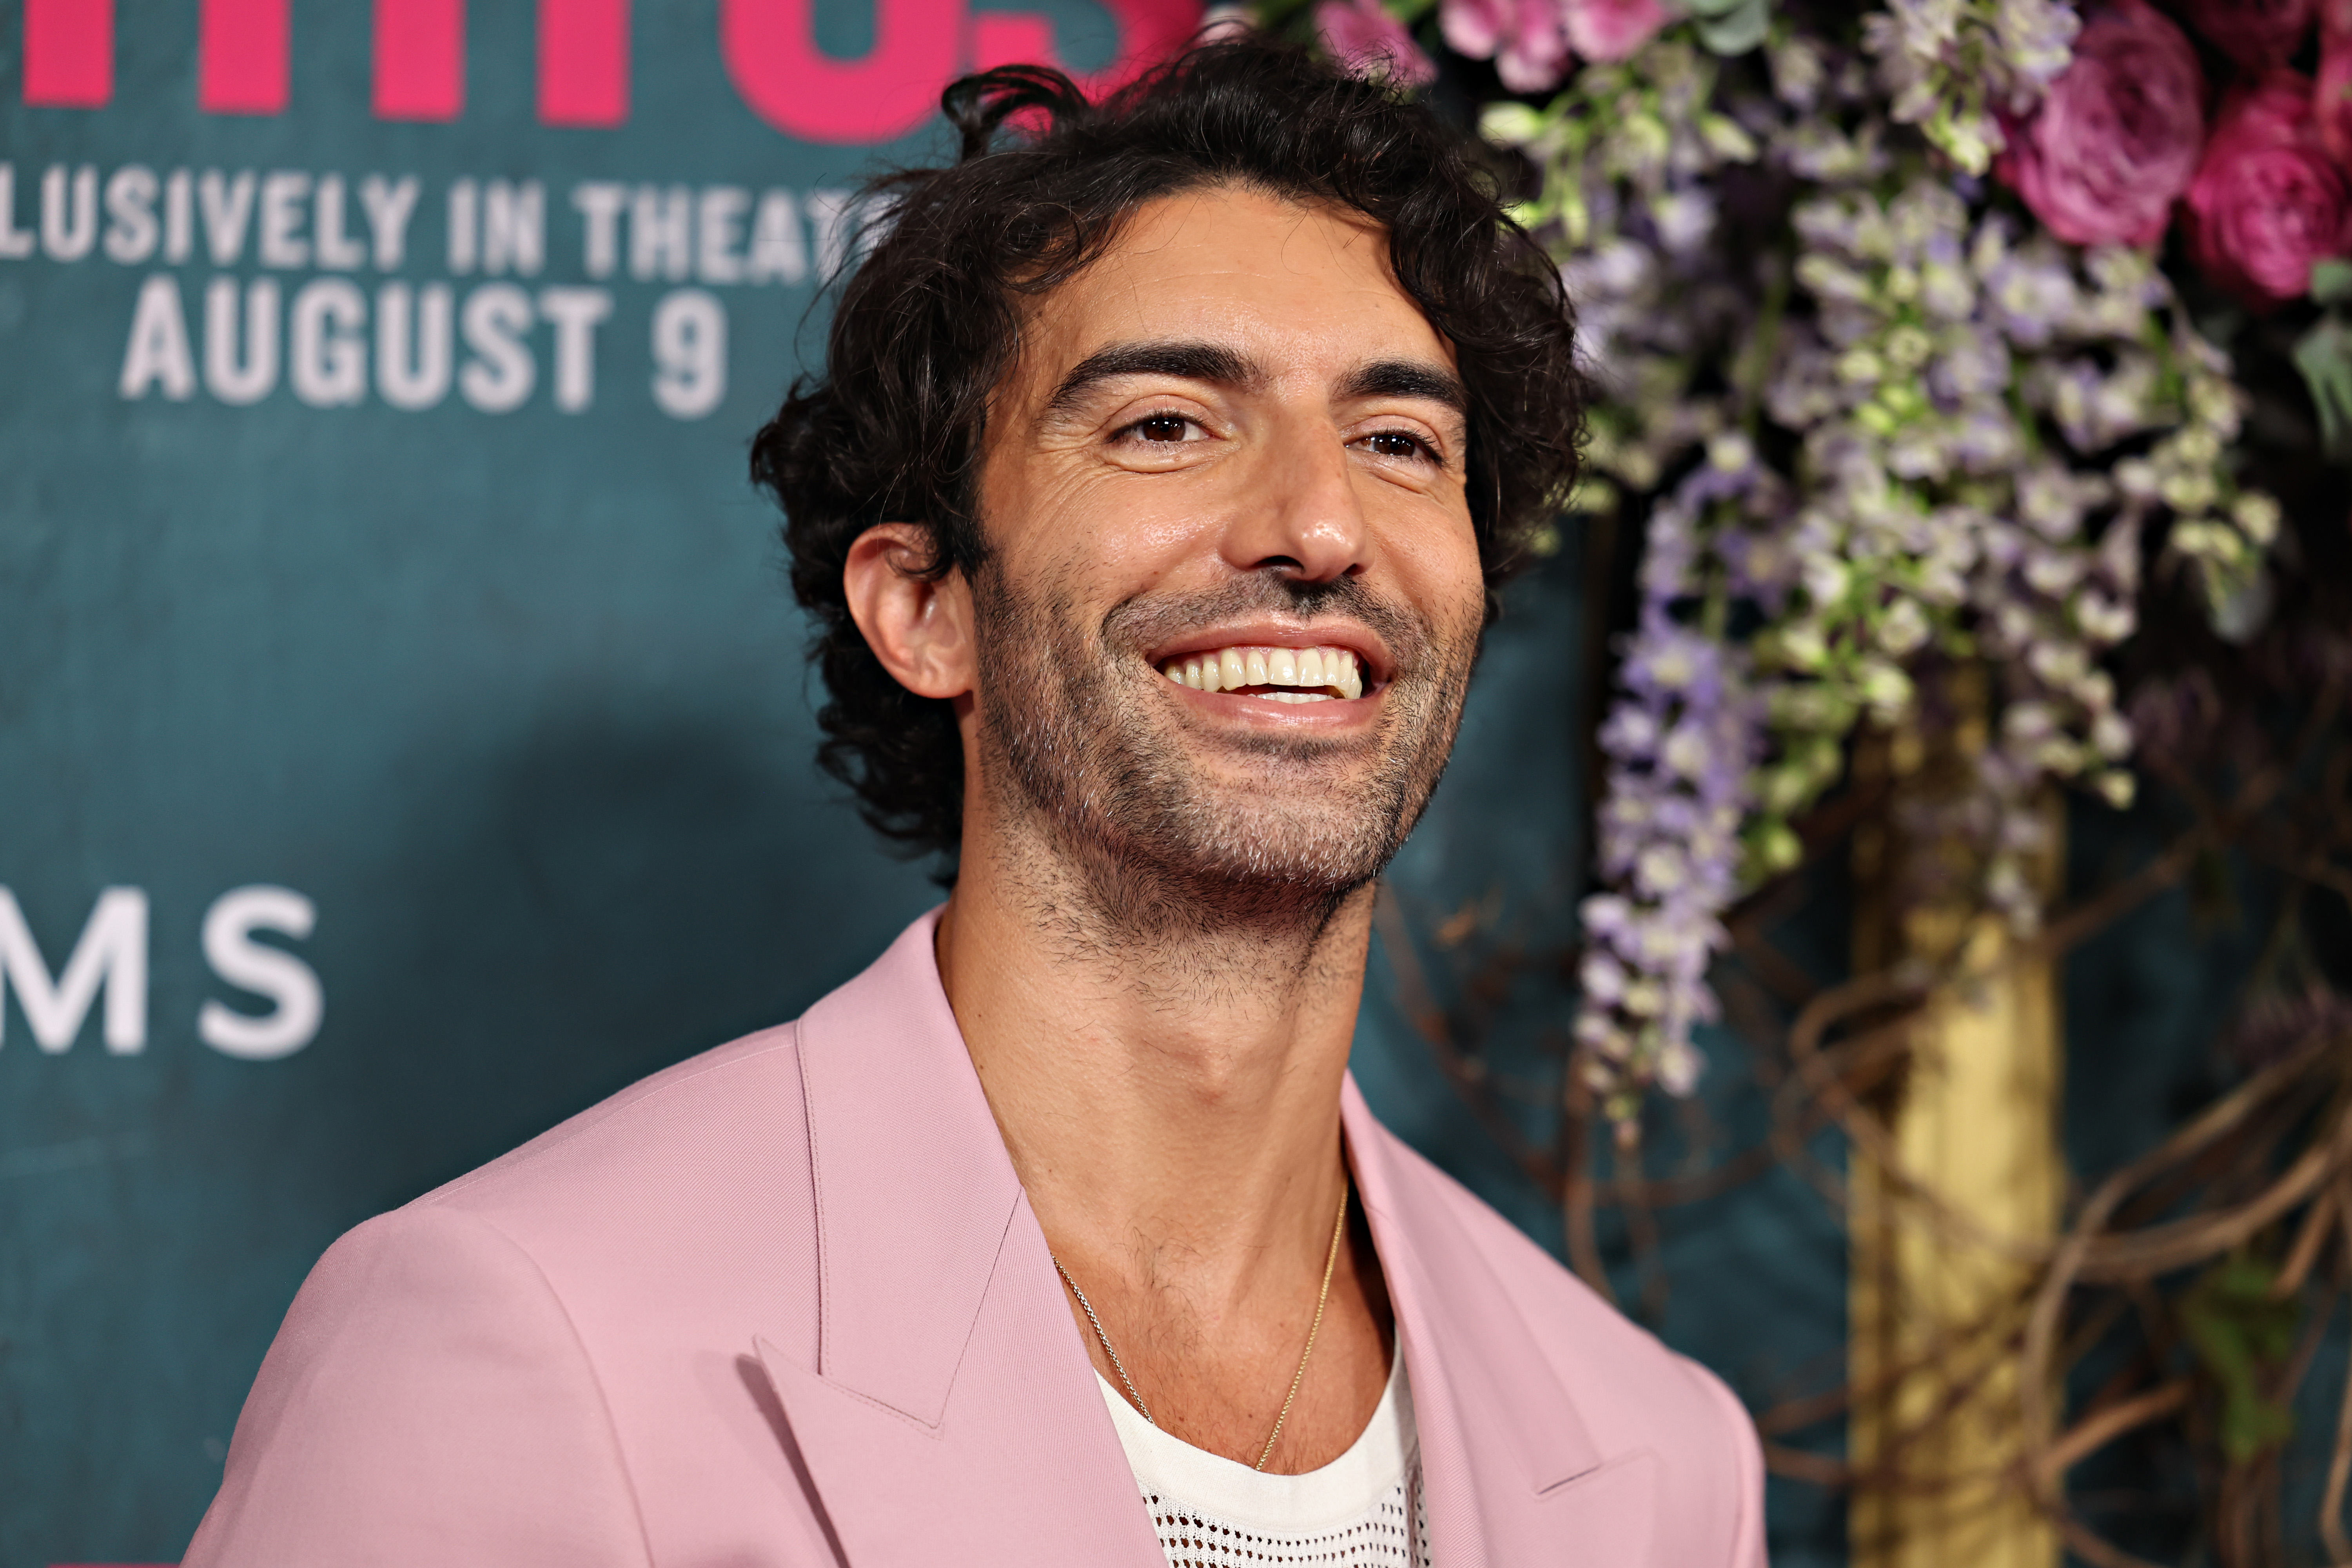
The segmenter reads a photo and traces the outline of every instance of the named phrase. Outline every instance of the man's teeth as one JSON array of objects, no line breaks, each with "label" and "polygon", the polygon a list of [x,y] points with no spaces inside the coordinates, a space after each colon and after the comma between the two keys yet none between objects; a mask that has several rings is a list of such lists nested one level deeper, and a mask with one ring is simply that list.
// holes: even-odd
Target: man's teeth
[{"label": "man's teeth", "polygon": [[1166,661],[1161,672],[1173,681],[1202,691],[1233,691],[1273,700],[1293,703],[1360,698],[1363,689],[1360,662],[1353,651],[1334,647],[1306,648],[1242,647],[1213,651]]}]

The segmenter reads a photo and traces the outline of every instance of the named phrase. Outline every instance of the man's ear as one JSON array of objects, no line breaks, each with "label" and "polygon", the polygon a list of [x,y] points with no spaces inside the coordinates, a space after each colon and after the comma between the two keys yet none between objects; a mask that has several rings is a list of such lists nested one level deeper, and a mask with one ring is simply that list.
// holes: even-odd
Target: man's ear
[{"label": "man's ear", "polygon": [[917,696],[953,700],[974,689],[977,673],[970,584],[959,569],[933,578],[921,571],[933,559],[934,544],[929,531],[917,524],[895,521],[869,528],[853,542],[845,563],[844,583],[848,607],[866,643],[890,675]]}]

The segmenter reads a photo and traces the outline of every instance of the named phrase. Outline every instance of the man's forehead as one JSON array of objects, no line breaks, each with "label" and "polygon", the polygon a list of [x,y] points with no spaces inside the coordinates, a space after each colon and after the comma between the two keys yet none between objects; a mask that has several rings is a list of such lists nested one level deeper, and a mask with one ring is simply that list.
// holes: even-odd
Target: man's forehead
[{"label": "man's forehead", "polygon": [[1375,360],[1434,360],[1451,371],[1455,356],[1396,280],[1389,262],[1386,229],[1363,214],[1229,184],[1160,196],[1139,208],[1098,259],[1031,304],[1023,338],[1021,374],[1040,408],[1066,402],[1075,382],[1097,384],[1109,374],[1161,374],[1236,384],[1268,379],[1312,362],[1333,378],[1355,374]]},{"label": "man's forehead", "polygon": [[1147,200],[1137,206],[1105,256],[1139,258],[1191,245],[1222,247],[1238,225],[1258,226],[1278,237],[1284,246],[1307,245],[1333,253],[1360,255],[1368,259],[1385,260],[1388,228],[1365,212],[1339,204],[1235,182],[1220,182],[1192,187]]}]

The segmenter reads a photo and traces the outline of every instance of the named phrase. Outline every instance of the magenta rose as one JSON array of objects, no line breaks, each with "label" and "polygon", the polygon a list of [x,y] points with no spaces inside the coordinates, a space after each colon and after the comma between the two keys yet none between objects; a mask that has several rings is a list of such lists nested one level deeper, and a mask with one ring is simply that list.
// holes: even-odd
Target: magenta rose
[{"label": "magenta rose", "polygon": [[2074,41],[2072,63],[2050,88],[2032,119],[2010,129],[2009,145],[1995,168],[2053,235],[2072,244],[2152,246],[2162,237],[2174,201],[2190,185],[2203,141],[2203,79],[2191,45],[2179,26],[2142,0],[2119,0],[2090,18]]},{"label": "magenta rose", "polygon": [[2252,70],[2284,64],[2294,55],[2312,26],[2320,0],[2185,0],[2179,9],[2195,28],[2240,66]]},{"label": "magenta rose", "polygon": [[2312,109],[2314,84],[2300,73],[2279,68],[2241,85],[2224,101],[2186,199],[2190,253],[2207,277],[2256,306],[2273,306],[2307,294],[2313,263],[2352,251],[2352,185],[2324,147]]},{"label": "magenta rose", "polygon": [[1671,17],[1660,0],[1561,0],[1565,35],[1574,55],[1593,61],[1616,61],[1625,59],[1658,32]]},{"label": "magenta rose", "polygon": [[1545,90],[1559,84],[1570,60],[1561,11],[1555,0],[1441,0],[1440,27],[1449,46],[1465,57],[1494,59],[1502,83],[1511,91],[1521,93]]},{"label": "magenta rose", "polygon": [[1324,0],[1315,10],[1317,28],[1325,49],[1349,72],[1359,75],[1385,74],[1397,83],[1418,87],[1436,79],[1437,67],[1413,41],[1407,30],[1375,0]]}]

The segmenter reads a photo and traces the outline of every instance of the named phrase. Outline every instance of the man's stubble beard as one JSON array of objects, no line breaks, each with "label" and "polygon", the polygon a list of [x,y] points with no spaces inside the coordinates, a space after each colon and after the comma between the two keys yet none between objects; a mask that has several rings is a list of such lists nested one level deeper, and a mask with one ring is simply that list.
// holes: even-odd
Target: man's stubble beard
[{"label": "man's stubble beard", "polygon": [[[1303,585],[1265,573],[1205,594],[1130,601],[1113,609],[1096,636],[1080,625],[1065,595],[1022,593],[991,563],[972,581],[982,690],[979,746],[1000,806],[1054,862],[1048,880],[1076,883],[1088,908],[1059,912],[1130,936],[1225,933],[1238,927],[1322,926],[1350,895],[1378,876],[1403,842],[1435,788],[1454,739],[1481,623],[1441,627],[1372,595],[1353,579]],[[1267,736],[1233,749],[1264,758],[1265,779],[1219,784],[1195,760],[1151,683],[1165,679],[1142,656],[1189,628],[1268,611],[1335,615],[1370,627],[1384,640],[1397,668],[1383,696],[1382,723],[1369,740]],[[1329,756],[1370,757],[1335,784]]]}]

